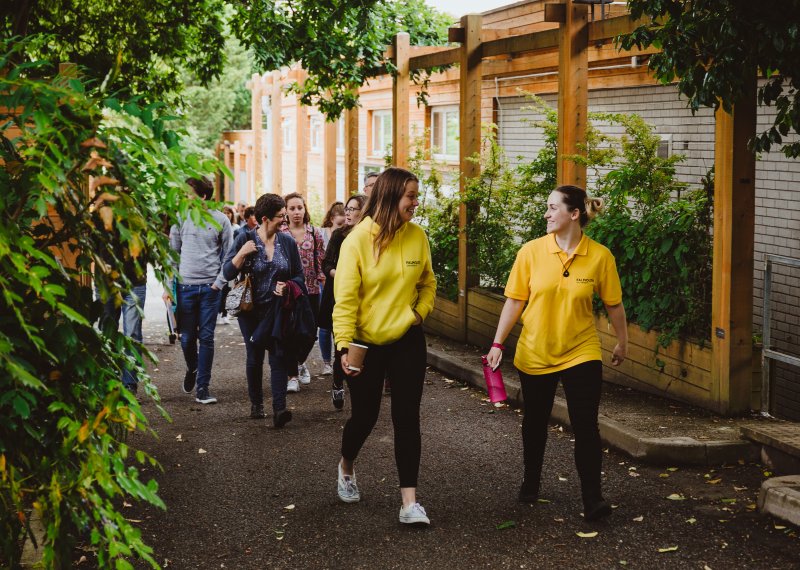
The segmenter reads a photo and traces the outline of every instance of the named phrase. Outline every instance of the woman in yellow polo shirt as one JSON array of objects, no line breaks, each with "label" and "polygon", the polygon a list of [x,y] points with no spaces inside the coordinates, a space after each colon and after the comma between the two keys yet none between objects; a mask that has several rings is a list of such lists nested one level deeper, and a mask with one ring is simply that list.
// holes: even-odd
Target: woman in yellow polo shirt
[{"label": "woman in yellow polo shirt", "polygon": [[610,364],[619,365],[627,354],[627,326],[620,283],[614,258],[608,249],[585,235],[581,229],[602,209],[602,200],[588,197],[584,190],[575,186],[559,186],[550,195],[546,206],[547,235],[527,243],[519,251],[505,289],[506,301],[499,320],[494,341],[486,359],[494,369],[502,360],[503,342],[522,314],[523,327],[516,349],[514,365],[518,369],[524,398],[523,445],[525,472],[519,495],[520,502],[533,503],[538,499],[548,423],[558,382],[563,383],[571,423],[575,436],[575,462],[580,478],[585,520],[597,520],[611,514],[611,507],[603,498],[601,490],[602,449],[597,419],[602,383],[601,344],[595,328],[592,307],[593,294],[597,294],[603,302],[616,332],[617,341]]},{"label": "woman in yellow polo shirt", "polygon": [[[342,352],[341,365],[347,376],[351,405],[351,416],[344,427],[337,485],[339,498],[346,503],[361,500],[354,471],[354,461],[377,421],[387,372],[392,386],[391,411],[394,433],[395,453],[402,503],[398,521],[408,524],[430,524],[425,511],[415,500],[421,451],[420,408],[426,365],[426,344],[421,324],[433,308],[436,283],[432,268],[429,245],[424,229],[410,221],[418,204],[418,180],[411,172],[398,168],[388,168],[378,176],[364,209],[362,221],[352,230],[341,246],[334,284],[333,328],[337,349]],[[361,371],[350,371],[347,352],[352,341],[369,347]]]}]

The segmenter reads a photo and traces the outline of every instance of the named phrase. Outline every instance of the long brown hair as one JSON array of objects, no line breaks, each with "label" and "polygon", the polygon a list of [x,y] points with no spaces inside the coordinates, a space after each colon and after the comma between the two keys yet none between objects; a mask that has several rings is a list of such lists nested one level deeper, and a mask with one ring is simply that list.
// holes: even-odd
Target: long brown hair
[{"label": "long brown hair", "polygon": [[301,200],[303,204],[304,208],[304,214],[303,223],[307,225],[310,221],[310,215],[308,209],[307,203],[303,195],[297,192],[293,192],[283,196],[284,200],[288,207],[288,202],[292,199],[296,198]]},{"label": "long brown hair", "polygon": [[324,218],[321,226],[322,228],[333,227],[333,218],[337,216],[344,216],[344,204],[340,201],[334,201],[331,205]]},{"label": "long brown hair", "polygon": [[378,177],[366,204],[362,217],[370,216],[379,227],[379,233],[375,236],[373,246],[376,262],[389,245],[397,232],[405,222],[399,214],[399,204],[406,191],[406,185],[410,182],[418,182],[418,178],[408,170],[396,167],[390,167],[383,171]]}]

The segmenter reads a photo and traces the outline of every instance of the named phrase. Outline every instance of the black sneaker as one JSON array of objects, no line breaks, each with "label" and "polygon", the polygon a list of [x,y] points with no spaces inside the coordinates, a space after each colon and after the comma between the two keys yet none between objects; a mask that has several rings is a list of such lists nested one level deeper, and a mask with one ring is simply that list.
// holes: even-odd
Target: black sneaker
[{"label": "black sneaker", "polygon": [[195,388],[197,372],[196,370],[192,371],[186,371],[183,383],[183,391],[188,394],[192,392]]},{"label": "black sneaker", "polygon": [[203,404],[212,404],[217,403],[217,399],[211,395],[208,388],[201,388],[197,390],[196,398],[196,402]]},{"label": "black sneaker", "polygon": [[612,508],[606,501],[601,499],[601,500],[584,505],[584,519],[587,521],[596,521],[605,518],[612,514]]},{"label": "black sneaker", "polygon": [[518,502],[523,503],[530,504],[537,503],[539,496],[539,485],[530,483],[523,481],[518,494]]},{"label": "black sneaker", "polygon": [[262,419],[266,417],[266,415],[264,412],[263,404],[251,404],[251,408],[250,417],[252,419]]},{"label": "black sneaker", "polygon": [[273,420],[273,424],[276,429],[279,429],[285,426],[292,418],[292,412],[286,409],[278,411],[274,413]]},{"label": "black sneaker", "polygon": [[331,396],[333,405],[337,410],[341,410],[344,406],[345,394],[344,387],[338,389],[334,386],[331,390]]}]

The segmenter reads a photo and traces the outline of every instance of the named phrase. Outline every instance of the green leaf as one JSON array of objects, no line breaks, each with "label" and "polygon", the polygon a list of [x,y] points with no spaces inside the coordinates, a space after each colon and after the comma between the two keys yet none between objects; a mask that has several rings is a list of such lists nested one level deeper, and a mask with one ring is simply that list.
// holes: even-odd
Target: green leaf
[{"label": "green leaf", "polygon": [[512,520],[508,520],[503,522],[496,525],[496,529],[499,530],[503,530],[513,528],[517,527],[516,526],[516,522]]}]

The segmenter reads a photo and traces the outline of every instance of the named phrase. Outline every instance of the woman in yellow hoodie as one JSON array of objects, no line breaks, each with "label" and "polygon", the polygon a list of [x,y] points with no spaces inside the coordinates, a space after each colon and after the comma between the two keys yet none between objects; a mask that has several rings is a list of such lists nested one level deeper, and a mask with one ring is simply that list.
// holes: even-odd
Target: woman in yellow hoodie
[{"label": "woman in yellow hoodie", "polygon": [[[422,228],[410,221],[418,204],[419,183],[413,174],[401,168],[388,168],[378,177],[364,210],[362,219],[342,244],[334,286],[333,326],[337,349],[343,352],[341,363],[347,377],[351,403],[351,416],[345,426],[342,441],[342,455],[338,468],[338,495],[343,502],[359,502],[360,496],[354,470],[354,461],[378,419],[384,380],[387,373],[392,385],[391,408],[395,442],[395,455],[402,501],[399,517],[401,524],[430,524],[425,511],[415,500],[421,451],[420,408],[426,365],[426,344],[421,324],[433,308],[436,283],[432,268],[428,239]],[[350,371],[347,352],[352,341],[369,347],[361,371]]]}]

